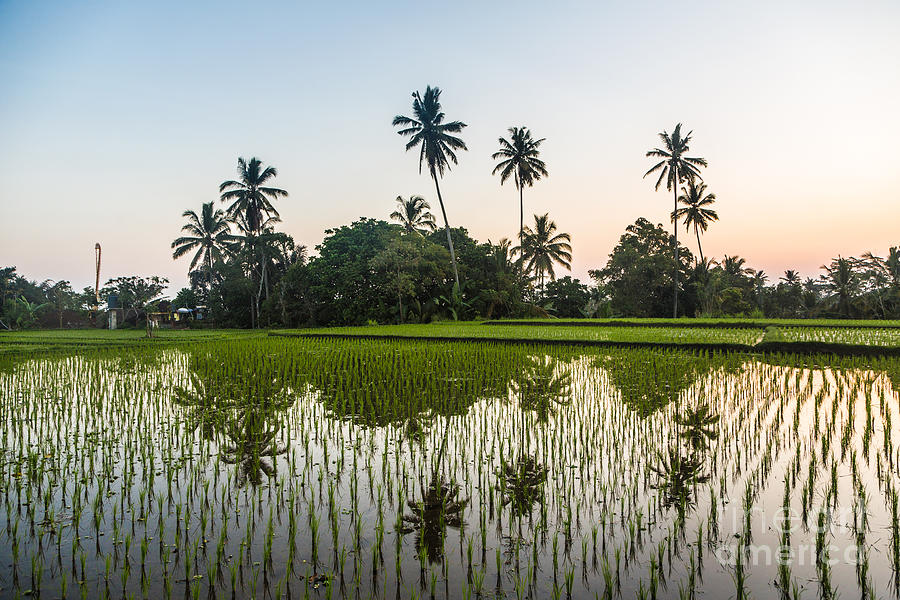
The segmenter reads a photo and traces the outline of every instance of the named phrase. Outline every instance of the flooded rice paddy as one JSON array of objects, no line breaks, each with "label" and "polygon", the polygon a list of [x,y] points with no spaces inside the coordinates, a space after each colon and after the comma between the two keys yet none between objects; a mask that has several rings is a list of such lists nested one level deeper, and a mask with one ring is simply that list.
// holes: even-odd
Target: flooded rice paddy
[{"label": "flooded rice paddy", "polygon": [[133,598],[837,598],[897,596],[900,552],[897,476],[900,363],[895,359],[838,359],[434,342],[272,339],[199,342],[186,347],[101,349],[5,362],[0,375],[0,597]]}]

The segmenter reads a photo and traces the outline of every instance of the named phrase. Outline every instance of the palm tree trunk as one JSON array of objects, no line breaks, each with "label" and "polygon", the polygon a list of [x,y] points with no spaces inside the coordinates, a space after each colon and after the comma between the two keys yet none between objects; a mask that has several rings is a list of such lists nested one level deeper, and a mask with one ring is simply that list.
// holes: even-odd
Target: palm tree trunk
[{"label": "palm tree trunk", "polygon": [[211,252],[208,251],[207,254],[208,271],[207,276],[207,296],[206,303],[209,304],[209,300],[211,295],[212,279],[212,257]]},{"label": "palm tree trunk", "polygon": [[520,202],[520,218],[519,241],[520,257],[519,274],[521,278],[523,275],[524,261],[522,260],[523,242],[524,223],[523,194],[523,189],[521,185],[519,185],[518,177],[517,175],[516,183],[519,188]]},{"label": "palm tree trunk", "polygon": [[438,181],[437,175],[432,169],[431,174],[435,183],[436,191],[445,225],[445,229],[451,258],[455,281],[457,289],[460,289],[460,282],[454,248],[451,235],[450,228]]},{"label": "palm tree trunk", "polygon": [[445,422],[444,431],[442,437],[442,441],[436,458],[433,467],[432,482],[436,482],[438,480],[439,470],[443,455],[446,449],[449,431],[450,417],[449,415],[445,417]]},{"label": "palm tree trunk", "polygon": [[402,304],[402,299],[401,282],[400,278],[401,276],[399,259],[398,262],[398,269],[397,267],[398,275],[398,281],[397,279],[398,287],[398,322],[403,325],[404,322]]},{"label": "palm tree trunk", "polygon": [[260,278],[260,285],[255,298],[256,309],[257,321],[257,328],[259,325],[259,320],[260,304],[262,293],[264,278],[264,271]]},{"label": "palm tree trunk", "polygon": [[[674,285],[673,314],[673,318],[677,318],[678,314],[679,260],[679,253],[677,233],[677,220],[674,224],[674,273],[673,277]],[[675,185],[673,186],[674,206],[674,211],[677,211],[678,184],[679,180],[678,176],[677,169],[672,169],[675,171],[674,176]]]},{"label": "palm tree trunk", "polygon": [[697,239],[698,244],[698,248],[700,255],[701,260],[705,265],[705,260],[703,255],[702,248],[700,241],[699,231],[695,224],[695,232]]}]

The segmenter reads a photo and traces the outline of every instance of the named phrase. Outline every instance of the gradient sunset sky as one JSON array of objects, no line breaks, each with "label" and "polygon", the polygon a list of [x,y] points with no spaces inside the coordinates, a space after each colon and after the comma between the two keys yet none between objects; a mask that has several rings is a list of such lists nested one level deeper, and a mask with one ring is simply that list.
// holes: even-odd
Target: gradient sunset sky
[{"label": "gradient sunset sky", "polygon": [[[497,139],[510,125],[527,125],[540,138],[551,176],[525,191],[526,215],[547,212],[574,240],[573,275],[585,279],[588,269],[601,267],[626,226],[642,216],[667,225],[673,197],[641,177],[651,164],[644,152],[658,143],[656,133],[682,122],[695,133],[691,154],[709,159],[703,178],[718,197],[719,222],[702,239],[706,256],[739,255],[774,279],[789,267],[813,276],[834,255],[885,254],[890,245],[900,245],[900,2],[484,3],[365,3],[0,2],[0,265],[14,265],[29,279],[69,279],[77,289],[93,283],[94,242],[103,244],[103,279],[132,274],[168,276],[174,290],[185,284],[189,259],[172,261],[170,245],[183,223],[181,212],[217,198],[218,183],[234,177],[237,156],[257,156],[280,170],[276,183],[291,195],[278,203],[285,231],[310,248],[321,242],[324,230],[366,216],[388,219],[397,195],[422,194],[438,209],[430,179],[417,173],[416,153],[406,153],[390,118],[410,112],[410,93],[429,84],[441,87],[445,113],[468,124],[463,136],[469,148],[442,185],[452,226],[465,226],[477,240],[513,238],[519,223],[515,188],[490,175]],[[686,244],[696,253],[694,237],[685,235]]]}]

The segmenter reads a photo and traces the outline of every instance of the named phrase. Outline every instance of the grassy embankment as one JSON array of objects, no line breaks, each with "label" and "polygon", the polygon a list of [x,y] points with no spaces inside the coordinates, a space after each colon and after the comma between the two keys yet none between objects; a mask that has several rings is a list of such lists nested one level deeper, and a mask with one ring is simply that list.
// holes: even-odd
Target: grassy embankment
[{"label": "grassy embankment", "polygon": [[[756,352],[823,353],[854,355],[900,355],[900,321],[852,321],[648,319],[616,319],[612,320],[575,320],[447,322],[429,324],[387,325],[270,331],[269,335],[292,336],[491,341],[508,343],[531,342],[618,347],[662,347]],[[153,344],[179,344],[267,335],[265,331],[225,330],[159,330],[152,339],[146,339],[143,329],[127,330],[53,330],[0,333],[0,355],[31,353],[92,347],[99,348]]]},{"label": "grassy embankment", "polygon": [[174,330],[170,329],[154,330],[153,338],[147,338],[145,329],[122,329],[113,331],[101,329],[68,329],[64,330],[40,330],[0,332],[0,355],[44,352],[82,348],[97,348],[157,344],[189,343],[250,336],[260,336],[266,333],[241,330],[210,329],[206,330]]},{"label": "grassy embankment", "polygon": [[760,352],[829,353],[855,355],[900,355],[900,321],[865,321],[859,326],[854,321],[724,320],[682,320],[648,319],[644,320],[615,320],[569,321],[555,320],[533,321],[448,322],[420,325],[370,326],[278,331],[271,335],[287,335],[325,337],[403,338],[445,340],[488,340],[500,342],[525,342],[570,343],[583,345],[621,347],[672,347]]}]

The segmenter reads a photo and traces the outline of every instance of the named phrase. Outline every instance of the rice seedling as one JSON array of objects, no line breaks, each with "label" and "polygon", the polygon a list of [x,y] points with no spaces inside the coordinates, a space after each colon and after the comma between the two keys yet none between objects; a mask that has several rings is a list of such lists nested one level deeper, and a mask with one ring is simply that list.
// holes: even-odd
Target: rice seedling
[{"label": "rice seedling", "polygon": [[[281,596],[428,597],[503,595],[521,597],[682,597],[767,595],[760,582],[776,582],[782,597],[797,596],[799,581],[816,581],[819,596],[855,590],[864,598],[891,595],[900,561],[893,412],[898,400],[898,360],[883,358],[772,355],[480,343],[244,337],[218,338],[136,347],[92,347],[45,357],[19,359],[0,373],[0,540],[10,595],[38,589],[42,596],[106,597],[214,597]],[[755,546],[795,551],[790,562],[753,560]],[[804,514],[810,529],[767,525],[772,514]],[[737,566],[720,569],[721,549],[738,539]],[[820,527],[845,520],[851,534]],[[842,562],[852,544],[855,566]]]}]

